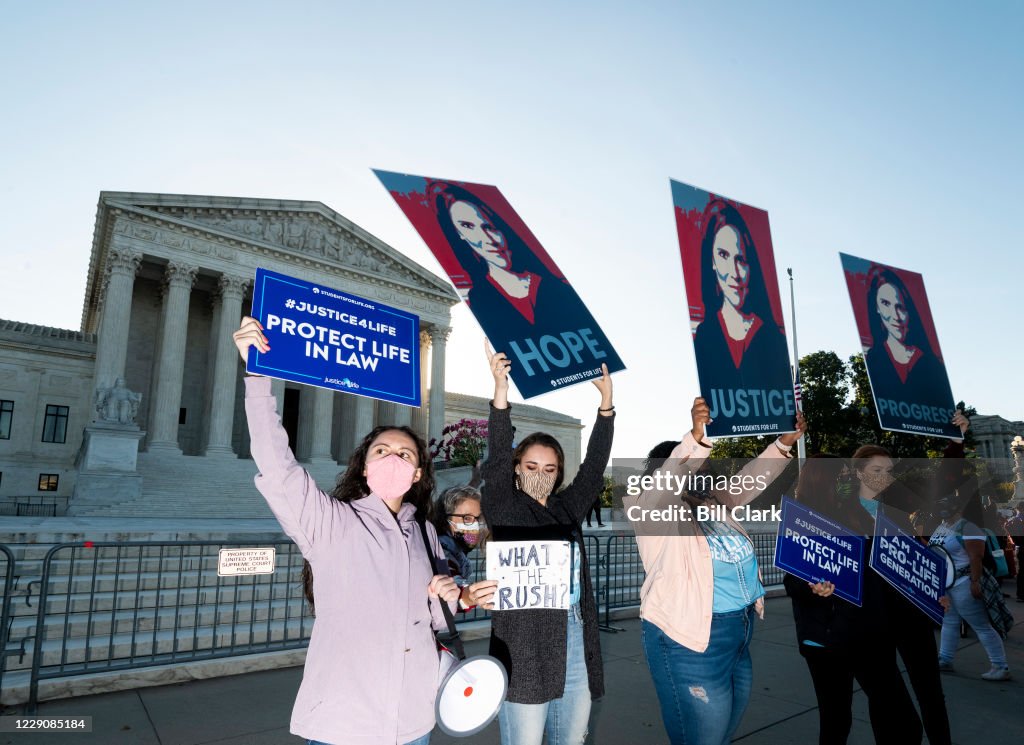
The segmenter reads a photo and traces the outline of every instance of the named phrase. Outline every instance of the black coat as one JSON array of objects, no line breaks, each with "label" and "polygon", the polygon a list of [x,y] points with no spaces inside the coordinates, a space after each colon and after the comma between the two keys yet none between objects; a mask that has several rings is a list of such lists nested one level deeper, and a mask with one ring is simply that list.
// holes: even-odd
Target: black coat
[{"label": "black coat", "polygon": [[[584,648],[591,698],[599,698],[604,693],[603,674],[596,606],[592,588],[587,554],[583,549],[580,523],[604,485],[603,475],[610,456],[614,416],[598,416],[589,440],[586,457],[572,483],[549,498],[546,507],[515,486],[512,442],[511,407],[497,410],[491,405],[489,419],[489,457],[483,467],[482,510],[491,532],[491,541],[520,540],[566,540],[580,544],[581,609],[583,621]],[[555,609],[526,609],[493,612],[490,653],[504,664],[509,676],[507,701],[528,704],[544,703],[563,696],[566,670],[567,611]]]}]

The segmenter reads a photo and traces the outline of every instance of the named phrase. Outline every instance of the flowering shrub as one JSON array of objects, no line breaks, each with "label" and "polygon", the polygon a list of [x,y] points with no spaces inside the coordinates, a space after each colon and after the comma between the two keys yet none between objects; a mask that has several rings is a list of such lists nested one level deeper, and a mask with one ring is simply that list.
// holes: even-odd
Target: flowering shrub
[{"label": "flowering shrub", "polygon": [[463,419],[446,426],[442,430],[440,442],[432,437],[429,443],[431,460],[443,460],[452,466],[475,465],[477,461],[483,457],[488,437],[488,425],[485,419]]}]

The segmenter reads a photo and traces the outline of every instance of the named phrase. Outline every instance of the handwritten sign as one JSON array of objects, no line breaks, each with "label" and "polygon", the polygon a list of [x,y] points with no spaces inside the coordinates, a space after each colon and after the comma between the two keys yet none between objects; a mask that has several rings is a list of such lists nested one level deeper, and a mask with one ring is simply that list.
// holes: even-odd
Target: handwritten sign
[{"label": "handwritten sign", "polygon": [[499,581],[494,603],[494,610],[510,610],[538,608],[569,609],[572,550],[568,541],[492,541],[487,544],[487,579]]},{"label": "handwritten sign", "polygon": [[938,600],[944,594],[947,571],[943,557],[928,548],[886,516],[884,506],[880,505],[877,514],[870,563],[871,568],[937,624],[941,624],[945,612]]},{"label": "handwritten sign", "polygon": [[420,406],[419,344],[419,320],[414,314],[300,279],[258,268],[254,285],[252,313],[262,325],[271,348],[267,353],[250,347],[246,368],[249,372],[411,406]]},{"label": "handwritten sign", "polygon": [[808,582],[828,581],[835,585],[834,594],[858,606],[862,605],[862,571],[864,563],[865,539],[844,526],[792,499],[784,498],[782,502],[782,514],[776,545],[775,566]]},{"label": "handwritten sign", "polygon": [[274,574],[276,548],[242,548],[240,549],[220,549],[218,555],[218,576],[230,576],[268,574]]}]

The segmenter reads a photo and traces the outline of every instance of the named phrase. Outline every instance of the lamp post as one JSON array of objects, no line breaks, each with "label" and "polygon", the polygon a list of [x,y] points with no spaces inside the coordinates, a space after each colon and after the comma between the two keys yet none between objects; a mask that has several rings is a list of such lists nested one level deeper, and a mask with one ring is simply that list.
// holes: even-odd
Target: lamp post
[{"label": "lamp post", "polygon": [[1011,506],[1016,506],[1024,502],[1024,439],[1019,434],[1011,442],[1010,449],[1015,462],[1015,466],[1013,470],[1015,477],[1014,493],[1011,502]]}]

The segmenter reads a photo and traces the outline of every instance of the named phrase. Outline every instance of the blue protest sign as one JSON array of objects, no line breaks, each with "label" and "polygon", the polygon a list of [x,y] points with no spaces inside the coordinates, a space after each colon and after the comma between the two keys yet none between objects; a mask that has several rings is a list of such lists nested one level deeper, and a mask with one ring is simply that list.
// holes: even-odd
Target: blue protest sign
[{"label": "blue protest sign", "polygon": [[776,545],[775,566],[806,581],[815,583],[825,581],[833,583],[835,587],[834,594],[860,607],[862,603],[862,575],[866,542],[864,537],[800,503],[785,497],[782,502],[782,513]]},{"label": "blue protest sign", "polygon": [[884,505],[879,505],[874,532],[874,538],[869,566],[912,603],[936,623],[941,625],[944,611],[938,599],[945,593],[946,567],[944,559],[917,540],[886,515]]},{"label": "blue protest sign", "polygon": [[313,283],[258,268],[254,285],[252,315],[262,324],[271,349],[266,354],[250,347],[246,368],[249,372],[411,406],[420,406],[419,318],[414,314]]}]

